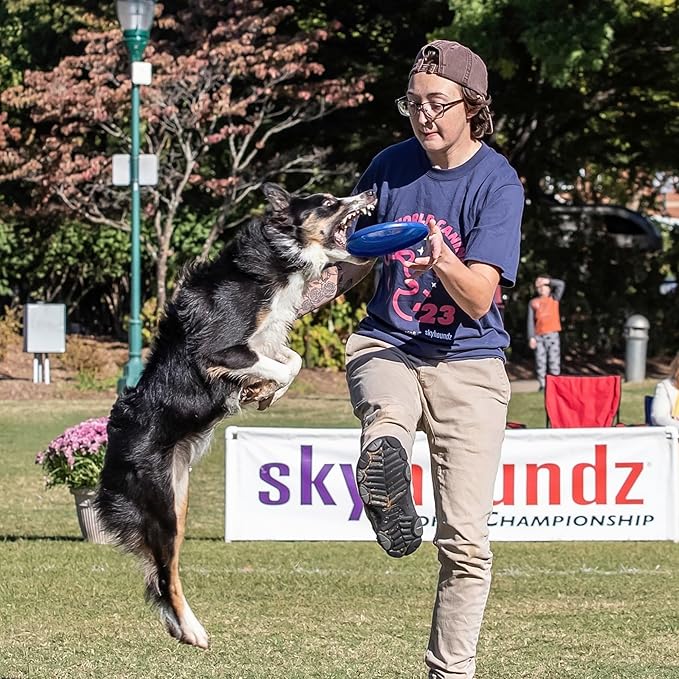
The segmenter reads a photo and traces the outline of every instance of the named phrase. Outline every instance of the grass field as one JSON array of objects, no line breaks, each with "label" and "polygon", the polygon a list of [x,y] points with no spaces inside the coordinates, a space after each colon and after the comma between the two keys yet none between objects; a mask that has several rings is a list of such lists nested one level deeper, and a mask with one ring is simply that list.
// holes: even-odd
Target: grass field
[{"label": "grass field", "polygon": [[[404,560],[391,560],[373,543],[223,543],[223,436],[216,436],[212,452],[194,471],[187,542],[183,554],[183,580],[190,602],[212,636],[212,648],[205,652],[174,643],[142,600],[142,579],[134,560],[109,547],[84,543],[80,538],[72,498],[64,489],[44,490],[40,470],[33,462],[34,454],[66,427],[86,418],[106,414],[111,404],[105,401],[0,402],[0,457],[4,469],[0,481],[0,678],[111,678],[332,679],[357,678],[411,679],[424,676],[422,657],[427,640],[437,562],[433,546],[429,543]],[[665,543],[495,543],[494,581],[479,649],[478,679],[679,679],[679,545]],[[306,394],[303,385],[269,412],[247,414],[237,424],[280,426],[357,426],[345,399]],[[541,394],[516,394],[509,417],[535,427],[545,424]],[[625,387],[621,419],[629,424],[642,422],[642,399],[651,386]]]}]

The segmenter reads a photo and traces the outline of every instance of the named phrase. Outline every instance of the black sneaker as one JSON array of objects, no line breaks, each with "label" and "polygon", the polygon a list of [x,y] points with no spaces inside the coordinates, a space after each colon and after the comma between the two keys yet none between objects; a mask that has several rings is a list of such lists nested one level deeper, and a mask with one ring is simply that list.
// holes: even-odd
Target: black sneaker
[{"label": "black sneaker", "polygon": [[357,466],[356,477],[359,492],[365,507],[366,514],[376,534],[378,543],[391,556],[397,558],[410,554],[419,547],[423,530],[421,520],[416,511],[410,489],[411,472],[406,451],[395,437],[380,437],[371,442],[361,453]]}]

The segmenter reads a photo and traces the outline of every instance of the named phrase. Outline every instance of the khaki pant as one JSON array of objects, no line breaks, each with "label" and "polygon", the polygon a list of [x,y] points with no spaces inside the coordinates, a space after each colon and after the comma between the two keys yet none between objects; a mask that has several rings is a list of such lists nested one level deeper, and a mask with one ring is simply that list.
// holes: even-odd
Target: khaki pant
[{"label": "khaki pant", "polygon": [[416,429],[422,429],[427,435],[430,450],[437,524],[435,543],[438,549],[440,569],[430,637],[425,659],[430,679],[470,679],[474,676],[476,647],[490,585],[492,556],[487,522],[492,508],[493,490],[503,442],[510,388],[503,362],[497,358],[443,362],[418,359],[382,341],[352,334],[346,346],[347,379],[354,412],[362,424],[362,447],[378,437],[393,436],[400,440],[407,452],[411,454]]}]

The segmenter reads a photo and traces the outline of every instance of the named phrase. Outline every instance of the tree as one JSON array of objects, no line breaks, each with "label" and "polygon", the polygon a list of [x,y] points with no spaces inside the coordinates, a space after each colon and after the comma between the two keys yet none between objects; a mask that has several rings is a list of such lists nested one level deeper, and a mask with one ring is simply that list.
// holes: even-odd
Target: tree
[{"label": "tree", "polygon": [[[262,182],[298,175],[307,183],[323,176],[321,162],[326,150],[307,144],[302,152],[276,141],[294,128],[319,119],[337,109],[356,106],[369,98],[364,78],[323,78],[324,66],[311,58],[329,32],[321,28],[291,37],[278,31],[279,24],[292,13],[291,7],[277,7],[266,13],[260,1],[233,0],[226,9],[205,0],[196,0],[175,15],[161,16],[157,21],[158,38],[148,47],[147,58],[154,66],[154,83],[141,92],[144,150],[158,154],[161,170],[158,186],[145,189],[144,249],[155,265],[158,306],[164,305],[168,280],[168,261],[178,244],[174,238],[182,208],[189,204],[199,216],[213,218],[201,248],[204,258],[222,233],[249,218],[261,201],[253,194]],[[29,189],[38,213],[65,210],[93,224],[128,230],[127,209],[128,193],[110,186],[110,156],[129,144],[126,120],[121,112],[129,109],[130,82],[126,72],[127,61],[119,30],[112,27],[104,31],[80,30],[75,37],[81,53],[64,58],[51,72],[27,72],[23,85],[5,91],[2,101],[10,113],[28,109],[33,127],[20,130],[5,112],[0,120],[0,180]]]},{"label": "tree", "polygon": [[489,65],[491,90],[497,110],[496,141],[525,180],[529,197],[534,200],[566,188],[578,200],[598,201],[605,196],[640,203],[648,207],[656,199],[653,184],[657,174],[677,174],[679,120],[676,115],[679,86],[679,61],[674,47],[679,29],[679,16],[670,0],[604,0],[594,3],[564,0],[547,3],[536,0],[448,0],[455,17],[450,27],[435,31],[438,37],[454,36],[476,48]]},{"label": "tree", "polygon": [[77,29],[83,27],[96,27],[100,20],[97,15],[101,12],[101,3],[91,0],[70,0],[66,3],[52,0],[5,0],[0,7],[0,91],[22,82],[24,70],[37,68],[46,69],[55,66],[61,58],[67,54],[70,47],[70,35]]},{"label": "tree", "polygon": [[[331,24],[337,26],[328,39],[319,46],[319,58],[328,66],[329,74],[335,77],[361,77],[366,72],[377,82],[371,89],[373,97],[357,109],[339,111],[334,117],[319,121],[317,131],[324,144],[332,149],[330,163],[351,163],[358,172],[363,171],[375,155],[387,145],[401,141],[411,135],[410,123],[396,112],[395,99],[405,93],[409,71],[420,46],[428,40],[431,31],[451,20],[453,16],[445,0],[392,0],[388,3],[378,0],[357,0],[351,3],[344,0],[299,0],[295,5],[295,14],[289,18],[302,30],[310,30]],[[354,173],[342,175],[341,191],[352,189],[358,177]],[[275,0],[266,3],[274,7]]]},{"label": "tree", "polygon": [[679,86],[679,63],[674,46],[679,29],[679,16],[669,0],[604,0],[596,3],[562,0],[546,3],[535,0],[448,0],[455,17],[450,26],[435,30],[435,37],[454,37],[478,50],[487,63],[496,116],[496,134],[493,141],[508,158],[524,181],[528,200],[525,212],[519,286],[511,292],[506,318],[518,355],[524,350],[525,307],[535,275],[546,271],[567,280],[569,289],[562,305],[566,319],[565,345],[576,353],[619,351],[623,346],[622,331],[625,316],[633,312],[646,314],[663,332],[658,332],[654,348],[663,349],[677,337],[677,326],[664,312],[658,286],[665,261],[665,253],[616,248],[604,232],[587,230],[584,219],[578,232],[567,242],[546,206],[557,196],[575,203],[617,203],[641,210],[655,207],[660,177],[677,175],[679,120],[676,115]]}]

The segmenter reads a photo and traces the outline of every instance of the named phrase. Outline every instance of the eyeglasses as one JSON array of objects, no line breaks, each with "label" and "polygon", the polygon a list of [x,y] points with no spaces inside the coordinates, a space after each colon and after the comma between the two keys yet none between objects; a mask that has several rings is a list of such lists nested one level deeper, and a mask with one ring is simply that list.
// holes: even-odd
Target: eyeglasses
[{"label": "eyeglasses", "polygon": [[464,99],[456,100],[445,104],[434,102],[426,102],[419,104],[415,102],[408,100],[406,96],[402,96],[395,101],[399,114],[405,117],[416,116],[421,111],[429,121],[433,121],[443,116],[447,110],[464,101]]}]

